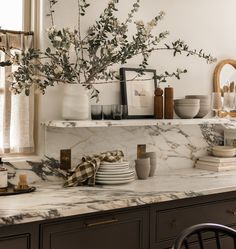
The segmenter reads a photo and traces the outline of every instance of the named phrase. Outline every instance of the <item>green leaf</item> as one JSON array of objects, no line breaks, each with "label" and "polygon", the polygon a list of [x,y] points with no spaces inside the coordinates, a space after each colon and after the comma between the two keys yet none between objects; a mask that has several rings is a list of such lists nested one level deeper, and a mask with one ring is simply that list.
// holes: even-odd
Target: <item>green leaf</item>
[{"label": "green leaf", "polygon": [[28,96],[29,96],[30,92],[30,91],[27,87],[25,90],[25,95]]},{"label": "green leaf", "polygon": [[48,47],[46,50],[46,52],[50,54],[51,53],[51,49]]}]

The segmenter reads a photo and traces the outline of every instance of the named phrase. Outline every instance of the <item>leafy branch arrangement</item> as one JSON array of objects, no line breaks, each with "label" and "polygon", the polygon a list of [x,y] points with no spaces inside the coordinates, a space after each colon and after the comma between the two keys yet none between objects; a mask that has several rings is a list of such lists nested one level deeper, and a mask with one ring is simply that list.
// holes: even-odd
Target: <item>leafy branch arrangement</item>
[{"label": "leafy branch arrangement", "polygon": [[[134,16],[140,7],[140,0],[134,0],[133,6],[124,21],[120,21],[116,16],[118,0],[110,0],[107,6],[94,24],[88,30],[85,36],[82,37],[81,30],[81,20],[90,5],[87,0],[77,0],[78,4],[78,28],[71,30],[67,28],[57,29],[54,25],[54,6],[59,2],[55,0],[48,0],[50,6],[48,15],[51,19],[52,26],[48,30],[48,37],[51,45],[44,51],[36,49],[30,49],[14,55],[13,62],[19,65],[18,69],[13,74],[11,90],[17,94],[23,91],[28,96],[32,85],[36,85],[39,90],[44,94],[47,87],[52,86],[56,83],[73,84],[81,84],[91,91],[91,97],[98,98],[99,92],[96,88],[96,84],[101,84],[117,82],[119,78],[116,71],[111,68],[115,65],[125,64],[128,60],[137,56],[141,56],[140,68],[140,72],[148,66],[148,59],[153,52],[163,50],[168,50],[173,52],[173,56],[184,53],[188,56],[193,55],[205,59],[209,64],[216,60],[210,55],[200,51],[190,49],[184,41],[178,40],[169,44],[159,45],[169,35],[169,31],[164,31],[156,35],[153,34],[153,30],[163,18],[165,14],[161,12],[146,24],[142,21],[134,21]],[[167,78],[172,77],[180,78],[180,75],[187,72],[187,70],[178,69],[172,73],[166,72],[157,76],[158,83],[165,82]],[[130,34],[128,26],[132,23],[136,26],[136,30],[134,34]]]}]

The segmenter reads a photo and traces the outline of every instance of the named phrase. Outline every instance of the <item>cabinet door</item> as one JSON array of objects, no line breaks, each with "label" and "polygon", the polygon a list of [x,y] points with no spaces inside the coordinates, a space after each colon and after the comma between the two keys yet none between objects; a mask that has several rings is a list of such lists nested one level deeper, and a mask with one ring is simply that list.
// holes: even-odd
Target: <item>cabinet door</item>
[{"label": "cabinet door", "polygon": [[188,227],[196,224],[208,222],[222,224],[230,226],[235,226],[236,222],[236,217],[234,213],[236,206],[236,200],[214,202],[201,204],[191,205],[191,199],[185,206],[175,208],[174,205],[172,208],[164,209],[160,205],[155,208],[152,208],[151,215],[151,240],[152,248],[167,248],[182,231]]},{"label": "cabinet door", "polygon": [[3,249],[30,249],[30,236],[27,234],[23,235],[14,236],[4,237],[0,238],[0,248]]},{"label": "cabinet door", "polygon": [[[221,237],[220,242],[221,248],[224,249],[235,249],[233,241],[233,239],[229,237],[223,236],[225,237]],[[204,249],[216,249],[217,247],[216,240],[214,239],[205,239],[203,242]],[[199,243],[191,243],[193,244],[189,244],[189,249],[199,249],[200,247]],[[166,249],[166,247],[156,247],[159,248],[164,248]],[[168,247],[168,249],[171,249],[171,247]]]},{"label": "cabinet door", "polygon": [[95,216],[82,219],[73,220],[43,225],[42,230],[42,248],[45,249],[114,249],[149,249],[149,218],[148,211],[143,209],[139,211],[116,213],[100,216]]}]

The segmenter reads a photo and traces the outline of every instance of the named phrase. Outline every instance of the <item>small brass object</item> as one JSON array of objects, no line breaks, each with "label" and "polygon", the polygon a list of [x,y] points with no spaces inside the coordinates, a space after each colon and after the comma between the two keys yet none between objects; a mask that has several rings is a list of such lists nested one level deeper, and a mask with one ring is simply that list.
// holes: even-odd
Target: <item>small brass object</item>
[{"label": "small brass object", "polygon": [[142,145],[137,145],[137,159],[143,158],[142,157],[145,152],[146,154],[146,144],[140,144]]},{"label": "small brass object", "polygon": [[67,170],[71,169],[71,149],[63,149],[65,150],[60,150],[60,164],[61,166],[59,167],[63,170]]},{"label": "small brass object", "polygon": [[17,190],[19,190],[28,189],[29,187],[27,181],[27,175],[25,174],[20,174],[19,177],[19,181],[17,186]]}]

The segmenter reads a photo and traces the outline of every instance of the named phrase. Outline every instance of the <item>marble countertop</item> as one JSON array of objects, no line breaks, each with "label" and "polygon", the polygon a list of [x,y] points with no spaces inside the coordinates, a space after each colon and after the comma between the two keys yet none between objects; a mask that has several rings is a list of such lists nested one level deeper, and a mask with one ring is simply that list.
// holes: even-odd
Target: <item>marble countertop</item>
[{"label": "marble countertop", "polygon": [[157,172],[157,175],[147,180],[137,180],[129,184],[116,186],[79,187],[67,188],[62,188],[60,182],[53,182],[36,185],[37,189],[36,192],[20,195],[0,197],[0,226],[30,222],[82,214],[128,207],[179,199],[224,192],[232,191],[236,190],[236,171],[221,172],[219,173],[195,169],[182,169],[180,170],[173,170],[170,172]]}]

